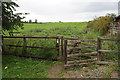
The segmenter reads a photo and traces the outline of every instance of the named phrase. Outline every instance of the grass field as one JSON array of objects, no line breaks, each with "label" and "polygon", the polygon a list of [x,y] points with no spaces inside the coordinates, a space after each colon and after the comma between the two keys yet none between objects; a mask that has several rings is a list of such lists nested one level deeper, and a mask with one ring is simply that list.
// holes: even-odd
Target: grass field
[{"label": "grass field", "polygon": [[20,29],[17,31],[13,31],[18,33],[13,34],[15,35],[19,35],[17,36],[21,35],[34,36],[60,36],[71,37],[71,35],[77,36],[81,36],[79,35],[85,33],[87,23],[85,22],[73,22],[69,23],[68,22],[64,23],[45,23],[41,24],[31,23],[24,23],[24,29],[22,29],[24,30]]},{"label": "grass field", "polygon": [[[64,22],[60,23],[45,23],[41,24],[31,23],[24,23],[24,29],[19,29],[18,31],[14,31],[14,36],[24,36],[22,35],[31,36],[58,36],[71,37],[72,35],[75,37],[79,37],[82,39],[95,39],[98,37],[106,38],[108,36],[101,36],[99,32],[91,29],[87,29],[87,22]],[[43,61],[28,59],[20,58],[12,56],[3,56],[3,78],[17,78],[46,78],[48,77],[48,73],[47,71],[49,68],[52,62],[53,61]],[[46,39],[27,39],[27,46],[43,46],[46,48],[44,49],[27,49],[27,53],[25,54],[33,55],[37,55],[48,58],[48,57],[55,58],[56,58],[57,54],[57,52],[58,51],[54,50],[47,49],[51,47],[52,48],[56,46],[56,40]],[[5,39],[4,42],[4,44],[13,45],[23,45],[23,39]],[[9,53],[9,52],[18,54],[22,54],[22,52],[23,48],[8,47],[4,46],[5,50]],[[110,42],[104,42],[106,43],[101,43],[103,44],[103,48],[106,49],[117,50],[117,42],[112,43]],[[113,58],[111,59],[116,59],[116,56],[118,56],[111,53],[109,54],[110,55],[106,54],[101,57],[103,57],[107,59],[109,59],[103,56],[106,56]],[[7,34],[9,33],[5,32],[6,35],[9,35]],[[7,69],[4,68],[8,67],[7,68]],[[27,74],[26,72],[27,70]]]},{"label": "grass field", "polygon": [[29,58],[30,59],[19,58],[19,57],[3,55],[3,59],[1,60],[3,60],[2,67],[3,68],[2,73],[3,76],[1,77],[6,78],[46,78],[48,77],[48,73],[47,71],[50,67],[52,63],[52,61],[38,60],[33,59]]}]

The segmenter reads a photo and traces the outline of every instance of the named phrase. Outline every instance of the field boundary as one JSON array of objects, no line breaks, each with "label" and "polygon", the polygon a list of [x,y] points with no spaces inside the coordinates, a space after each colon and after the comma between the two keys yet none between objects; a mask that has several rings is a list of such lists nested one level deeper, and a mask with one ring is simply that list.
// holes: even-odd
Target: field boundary
[{"label": "field boundary", "polygon": [[[63,59],[65,63],[66,65],[67,63],[67,56],[73,52],[73,50],[77,49],[78,50],[83,50],[90,51],[94,52],[90,54],[89,53],[83,55],[86,55],[90,55],[94,53],[95,52],[97,52],[97,63],[100,64],[105,64],[110,62],[102,62],[101,59],[101,54],[104,53],[118,53],[116,54],[120,53],[120,51],[108,50],[104,50],[101,48],[102,44],[101,45],[102,41],[118,41],[119,43],[120,39],[103,39],[98,37],[97,39],[85,40],[81,40],[80,38],[76,38],[72,37],[68,38],[63,36],[59,37],[58,36],[56,37],[28,37],[24,35],[25,36],[11,36],[13,37],[9,36],[2,36],[2,40],[4,41],[4,39],[9,38],[16,38],[14,39],[18,38],[22,38],[23,40],[23,45],[6,45],[2,44],[5,46],[16,47],[23,47],[23,51],[25,51],[22,53],[26,53],[27,52],[27,48],[37,48],[44,49],[44,47],[42,46],[35,47],[33,46],[27,46],[27,40],[25,39],[29,38],[28,39],[30,38],[35,39],[33,38],[40,39],[56,39],[56,47],[52,48],[48,48],[50,49],[54,49],[58,52],[57,53],[58,58],[61,57],[65,58]],[[82,43],[83,42],[95,42],[96,44],[97,45],[92,44]],[[78,56],[82,55],[84,54],[81,54],[81,51],[78,51],[79,55]],[[86,47],[81,47],[81,45],[86,45]],[[92,50],[91,48],[96,48],[96,50]],[[73,47],[68,49],[68,45],[69,46]],[[70,53],[68,53],[68,51],[69,49]],[[38,58],[36,56],[32,56],[34,57]],[[76,45],[76,44],[78,44],[77,48]],[[2,48],[3,50],[4,53],[4,48]],[[70,44],[67,43],[72,43]],[[30,57],[29,55],[28,57]]]}]

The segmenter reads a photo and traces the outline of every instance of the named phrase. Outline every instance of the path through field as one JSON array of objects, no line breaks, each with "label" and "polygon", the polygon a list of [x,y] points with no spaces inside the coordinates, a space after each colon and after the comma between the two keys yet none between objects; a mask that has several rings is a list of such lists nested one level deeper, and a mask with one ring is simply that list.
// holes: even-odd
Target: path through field
[{"label": "path through field", "polygon": [[55,64],[53,65],[52,65],[49,71],[49,73],[48,77],[51,78],[103,78],[109,76],[110,76],[110,78],[118,78],[118,76],[117,72],[112,72],[111,76],[109,75],[111,74],[108,74],[104,73],[104,71],[105,67],[100,67],[93,69],[92,69],[88,67],[84,67],[76,69],[69,69],[65,70],[64,67],[64,65],[62,64],[56,64],[58,65]]}]

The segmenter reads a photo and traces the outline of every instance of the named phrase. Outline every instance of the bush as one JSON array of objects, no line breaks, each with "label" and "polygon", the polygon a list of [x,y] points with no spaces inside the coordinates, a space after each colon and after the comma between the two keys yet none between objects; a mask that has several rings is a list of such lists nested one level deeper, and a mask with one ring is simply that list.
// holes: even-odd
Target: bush
[{"label": "bush", "polygon": [[110,27],[110,24],[113,23],[114,23],[114,18],[117,16],[114,14],[107,14],[106,16],[102,16],[97,18],[92,21],[90,21],[88,22],[88,26],[89,28],[93,28],[93,29],[98,31],[103,35],[107,33]]}]

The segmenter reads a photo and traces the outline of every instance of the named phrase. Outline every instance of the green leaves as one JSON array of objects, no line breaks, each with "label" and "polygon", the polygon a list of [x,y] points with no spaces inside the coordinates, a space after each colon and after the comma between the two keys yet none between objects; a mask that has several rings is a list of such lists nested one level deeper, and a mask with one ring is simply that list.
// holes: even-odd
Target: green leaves
[{"label": "green leaves", "polygon": [[97,18],[92,21],[89,21],[88,24],[89,27],[94,29],[96,31],[97,30],[98,31],[103,35],[107,33],[110,27],[110,23],[114,23],[114,17],[117,15],[113,14],[107,14],[106,16],[102,16]]},{"label": "green leaves", "polygon": [[14,14],[14,11],[16,11],[15,7],[19,7],[19,5],[14,2],[10,2],[10,3],[3,2],[2,5],[2,27],[5,32],[5,30],[9,31],[9,35],[12,36],[12,34],[13,30],[17,30],[18,28],[23,26],[23,24],[21,20],[25,18],[24,17],[20,17],[20,15],[18,14]]}]

